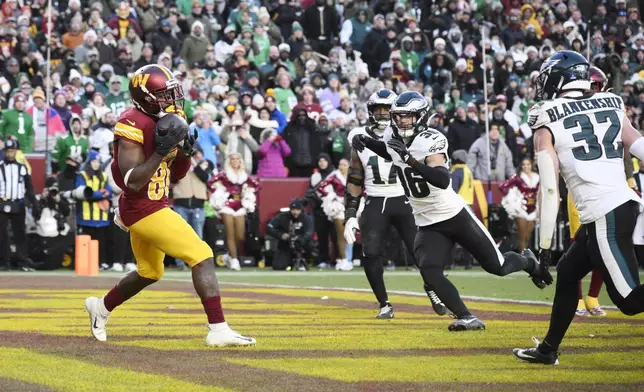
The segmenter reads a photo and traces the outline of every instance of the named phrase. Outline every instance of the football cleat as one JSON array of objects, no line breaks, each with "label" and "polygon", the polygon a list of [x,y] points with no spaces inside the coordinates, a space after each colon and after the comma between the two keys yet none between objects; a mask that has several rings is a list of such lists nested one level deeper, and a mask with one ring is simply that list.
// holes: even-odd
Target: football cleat
[{"label": "football cleat", "polygon": [[95,297],[88,297],[85,301],[85,306],[86,310],[89,314],[90,322],[90,329],[92,334],[97,341],[105,342],[107,338],[106,329],[106,325],[108,321],[109,317],[109,312],[105,316],[101,310],[101,305],[102,299]]},{"label": "football cleat", "polygon": [[536,348],[531,348],[523,349],[517,348],[513,349],[513,353],[516,358],[524,362],[539,364],[550,365],[559,365],[558,356],[559,354],[556,352],[546,354],[542,353],[538,350],[539,343],[538,339],[533,337],[532,339],[536,344]]},{"label": "football cleat", "polygon": [[590,315],[589,311],[584,308],[582,308],[576,310],[575,315],[579,317],[585,317],[590,316]]},{"label": "football cleat", "polygon": [[479,319],[476,316],[470,315],[462,318],[458,318],[448,326],[448,331],[462,331],[481,330],[485,330],[486,328],[485,324]]},{"label": "football cleat", "polygon": [[393,308],[391,304],[387,303],[385,306],[381,307],[379,313],[376,317],[376,319],[390,319],[394,318],[394,313]]},{"label": "football cleat", "polygon": [[353,268],[353,263],[348,261],[347,259],[339,259],[337,260],[336,261],[335,270],[338,271],[351,271]]},{"label": "football cleat", "polygon": [[602,306],[597,306],[587,311],[592,316],[600,317],[604,317],[608,314],[600,307]]},{"label": "football cleat", "polygon": [[549,272],[547,263],[541,263],[540,261],[530,249],[526,249],[521,252],[522,256],[528,259],[532,259],[535,264],[535,267],[533,271],[530,275],[532,281],[538,288],[543,289],[547,286],[551,284],[553,281],[552,275]]},{"label": "football cleat", "polygon": [[440,299],[433,290],[429,290],[428,286],[424,284],[424,289],[427,295],[431,302],[432,306],[433,309],[435,313],[441,316],[447,314],[448,310],[448,308],[444,305]]},{"label": "football cleat", "polygon": [[209,331],[205,341],[208,346],[222,347],[235,346],[251,346],[256,344],[256,340],[253,338],[244,336],[231,329],[225,321],[224,323],[212,324],[208,326]]},{"label": "football cleat", "polygon": [[226,267],[227,267],[232,270],[236,271],[240,271],[241,269],[240,265],[239,260],[235,258],[231,258],[229,255],[225,255],[223,259]]}]

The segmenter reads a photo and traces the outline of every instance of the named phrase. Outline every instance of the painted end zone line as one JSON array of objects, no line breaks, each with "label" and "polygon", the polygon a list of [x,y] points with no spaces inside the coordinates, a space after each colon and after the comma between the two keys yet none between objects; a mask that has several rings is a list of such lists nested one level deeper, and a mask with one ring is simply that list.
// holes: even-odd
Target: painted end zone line
[{"label": "painted end zone line", "polygon": [[[352,292],[369,293],[373,292],[369,289],[333,287],[311,286],[279,285],[281,284],[258,284],[250,283],[228,282],[219,280],[219,283],[226,285],[250,287],[267,288],[302,289],[318,290],[322,291],[326,290]],[[552,302],[545,301],[523,300],[496,298],[475,296],[461,296],[461,298],[468,300],[494,302],[501,302],[536,305],[546,305],[551,306]],[[415,296],[425,297],[426,294],[417,292],[396,290],[388,290],[389,293],[400,295]],[[603,306],[604,308],[617,309],[615,306]]]}]

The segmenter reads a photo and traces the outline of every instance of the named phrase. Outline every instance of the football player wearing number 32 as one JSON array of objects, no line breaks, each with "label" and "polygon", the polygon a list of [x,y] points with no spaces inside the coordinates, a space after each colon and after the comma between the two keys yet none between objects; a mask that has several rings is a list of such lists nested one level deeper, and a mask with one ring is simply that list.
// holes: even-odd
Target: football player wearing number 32
[{"label": "football player wearing number 32", "polygon": [[443,274],[444,267],[449,260],[454,243],[458,243],[475,257],[486,271],[492,274],[502,276],[521,270],[528,272],[536,286],[542,288],[553,281],[547,269],[541,268],[535,256],[529,250],[521,254],[510,252],[501,254],[488,231],[469,209],[462,198],[451,189],[447,155],[448,147],[447,140],[443,134],[428,127],[429,117],[429,105],[423,96],[410,90],[398,96],[391,108],[391,125],[385,131],[381,142],[366,135],[357,135],[351,143],[359,151],[368,148],[383,158],[391,160],[398,169],[399,179],[412,208],[416,224],[419,228],[416,235],[414,246],[415,257],[425,284],[432,288],[445,305],[458,318],[447,327],[451,331],[460,331],[486,329],[484,323],[473,315],[464,304],[456,288]]},{"label": "football player wearing number 32", "polygon": [[86,299],[85,305],[90,317],[91,332],[98,341],[107,340],[106,326],[110,313],[118,306],[161,278],[164,272],[163,260],[166,254],[185,261],[191,268],[194,287],[202,302],[210,325],[205,344],[212,346],[243,346],[255,344],[255,339],[243,336],[232,330],[225,321],[222,309],[212,250],[179,215],[168,207],[169,184],[184,177],[189,169],[193,147],[197,135],[190,135],[187,123],[182,116],[183,91],[180,83],[172,76],[171,71],[160,65],[147,65],[136,71],[129,84],[129,90],[134,107],[123,112],[115,126],[114,159],[112,166],[115,181],[123,190],[115,219],[116,224],[130,233],[133,252],[137,262],[137,270],[129,273],[102,298],[90,297]]}]

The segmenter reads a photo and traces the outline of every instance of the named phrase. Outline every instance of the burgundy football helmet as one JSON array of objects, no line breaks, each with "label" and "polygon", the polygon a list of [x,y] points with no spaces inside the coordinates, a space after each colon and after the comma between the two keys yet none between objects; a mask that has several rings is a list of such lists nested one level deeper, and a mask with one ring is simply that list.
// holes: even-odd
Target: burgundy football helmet
[{"label": "burgundy football helmet", "polygon": [[608,81],[607,77],[603,71],[599,68],[595,66],[591,66],[589,69],[589,74],[591,82],[591,92],[602,92],[606,90],[607,83]]},{"label": "burgundy football helmet", "polygon": [[184,93],[181,83],[173,76],[171,71],[162,65],[155,64],[151,64],[142,67],[136,71],[130,80],[129,86],[129,90],[133,104],[140,110],[149,115],[159,117],[162,113],[169,112],[177,112],[183,108]]}]

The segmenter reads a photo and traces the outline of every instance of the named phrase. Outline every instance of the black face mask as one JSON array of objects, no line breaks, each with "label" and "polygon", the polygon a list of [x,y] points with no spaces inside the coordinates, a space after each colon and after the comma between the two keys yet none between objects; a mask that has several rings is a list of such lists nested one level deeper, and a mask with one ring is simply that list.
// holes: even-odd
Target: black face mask
[{"label": "black face mask", "polygon": [[478,88],[478,85],[476,83],[472,83],[467,85],[468,90],[472,92],[476,92]]},{"label": "black face mask", "polygon": [[408,52],[412,51],[413,47],[413,44],[407,41],[403,45],[404,50],[407,52]]}]

